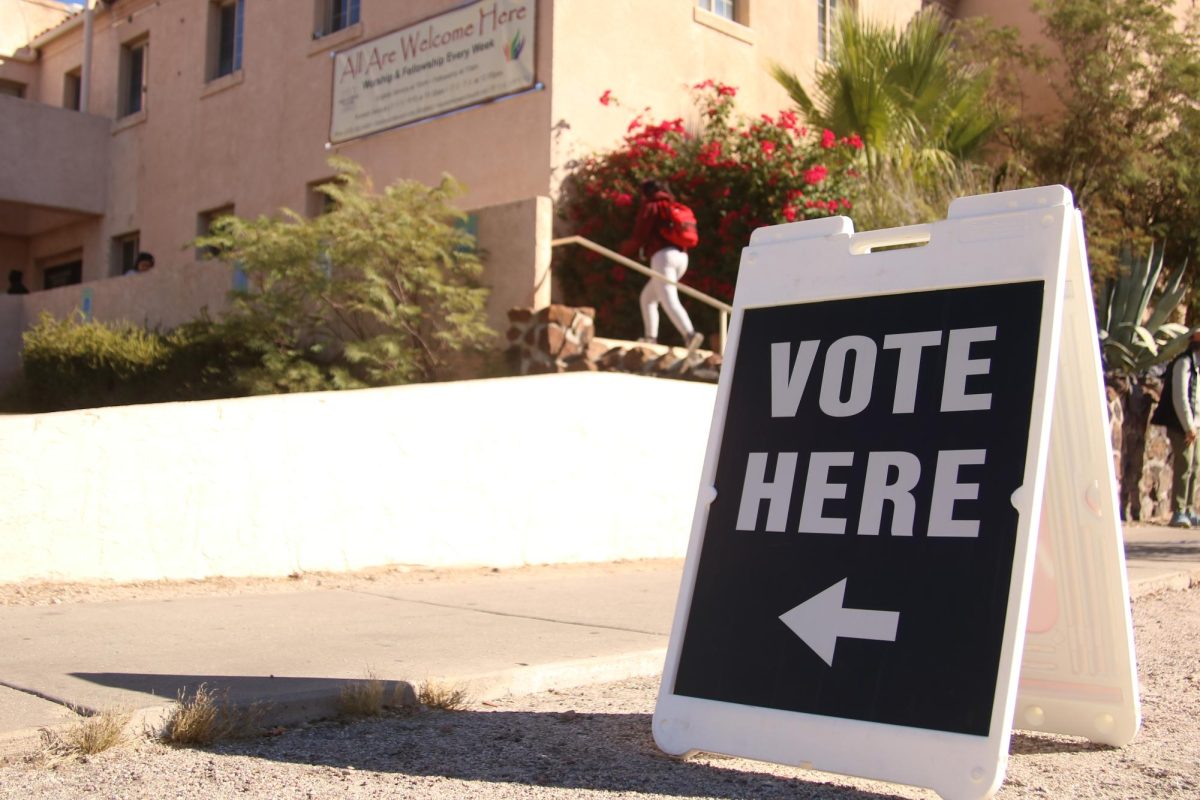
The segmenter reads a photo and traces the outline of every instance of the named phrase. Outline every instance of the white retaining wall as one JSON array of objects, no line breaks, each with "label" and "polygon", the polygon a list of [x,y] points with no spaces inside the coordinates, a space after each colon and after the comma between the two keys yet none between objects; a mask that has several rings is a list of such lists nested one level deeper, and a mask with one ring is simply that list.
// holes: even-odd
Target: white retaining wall
[{"label": "white retaining wall", "polygon": [[288,574],[294,571],[344,570],[394,563],[440,566],[533,564],[684,556],[715,396],[715,386],[617,374],[577,373],[368,390],[128,407],[0,418],[0,583],[28,580],[133,580]]}]

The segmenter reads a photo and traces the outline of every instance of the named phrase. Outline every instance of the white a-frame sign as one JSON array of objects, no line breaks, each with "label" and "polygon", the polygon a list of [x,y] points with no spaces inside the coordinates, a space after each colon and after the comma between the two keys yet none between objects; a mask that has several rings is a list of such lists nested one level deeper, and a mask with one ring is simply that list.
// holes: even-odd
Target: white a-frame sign
[{"label": "white a-frame sign", "polygon": [[705,750],[932,788],[945,798],[988,798],[1002,782],[1013,727],[1081,736],[1117,746],[1130,741],[1139,726],[1131,621],[1106,408],[1080,217],[1066,188],[1046,187],[956,200],[942,223],[855,234],[850,219],[837,217],[759,229],[742,255],[732,321],[682,585],[654,722],[655,741],[669,754]]}]

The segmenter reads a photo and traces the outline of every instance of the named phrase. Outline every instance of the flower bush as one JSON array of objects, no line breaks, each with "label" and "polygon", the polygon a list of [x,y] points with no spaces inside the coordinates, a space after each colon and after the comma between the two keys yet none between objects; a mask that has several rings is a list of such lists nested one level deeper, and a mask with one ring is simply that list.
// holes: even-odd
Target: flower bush
[{"label": "flower bush", "polygon": [[[692,88],[699,121],[690,131],[682,119],[651,121],[647,110],[633,119],[619,148],[584,159],[565,184],[559,212],[576,233],[615,250],[630,235],[640,202],[639,185],[648,178],[666,181],[679,200],[694,208],[701,241],[690,253],[690,265],[682,282],[725,302],[731,302],[741,251],[756,227],[848,212],[857,176],[852,164],[863,143],[856,134],[838,139],[830,130],[811,131],[800,124],[796,113],[786,110],[752,119],[734,111],[736,88],[707,80]],[[558,250],[556,268],[567,303],[596,307],[599,334],[634,339],[642,333],[638,297],[644,282],[640,276],[580,247]],[[717,315],[705,305],[683,297],[698,330],[714,332]],[[603,106],[621,108],[618,99],[608,90],[598,100]],[[671,325],[664,319],[659,334],[669,340]]]}]

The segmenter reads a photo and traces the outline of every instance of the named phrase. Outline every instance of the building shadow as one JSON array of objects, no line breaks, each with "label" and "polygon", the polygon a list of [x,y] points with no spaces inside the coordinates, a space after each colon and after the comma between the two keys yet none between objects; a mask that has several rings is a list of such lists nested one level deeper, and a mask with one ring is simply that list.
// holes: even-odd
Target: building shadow
[{"label": "building shadow", "polygon": [[272,702],[307,697],[337,697],[345,686],[360,682],[352,679],[301,677],[204,675],[69,672],[73,677],[106,687],[168,700],[193,696],[199,686],[204,685],[210,690],[225,693],[232,704],[247,704],[254,701]]},{"label": "building shadow", "polygon": [[452,780],[715,799],[820,797],[838,800],[886,800],[900,796],[827,783],[836,776],[781,766],[772,771],[763,763],[717,756],[681,759],[660,752],[651,737],[651,714],[502,711],[425,712],[348,724],[334,733],[319,726],[252,743],[229,742],[215,749],[219,752],[286,762]]}]

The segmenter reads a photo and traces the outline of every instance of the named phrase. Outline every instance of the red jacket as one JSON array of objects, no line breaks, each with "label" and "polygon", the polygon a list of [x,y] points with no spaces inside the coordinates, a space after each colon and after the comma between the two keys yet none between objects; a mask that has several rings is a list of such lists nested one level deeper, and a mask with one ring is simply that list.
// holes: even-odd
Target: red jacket
[{"label": "red jacket", "polygon": [[675,198],[666,191],[659,191],[650,199],[643,203],[636,217],[632,236],[621,246],[621,253],[630,256],[636,256],[640,248],[647,259],[663,248],[676,246],[664,239],[659,233],[660,222],[667,210],[664,206]]}]

